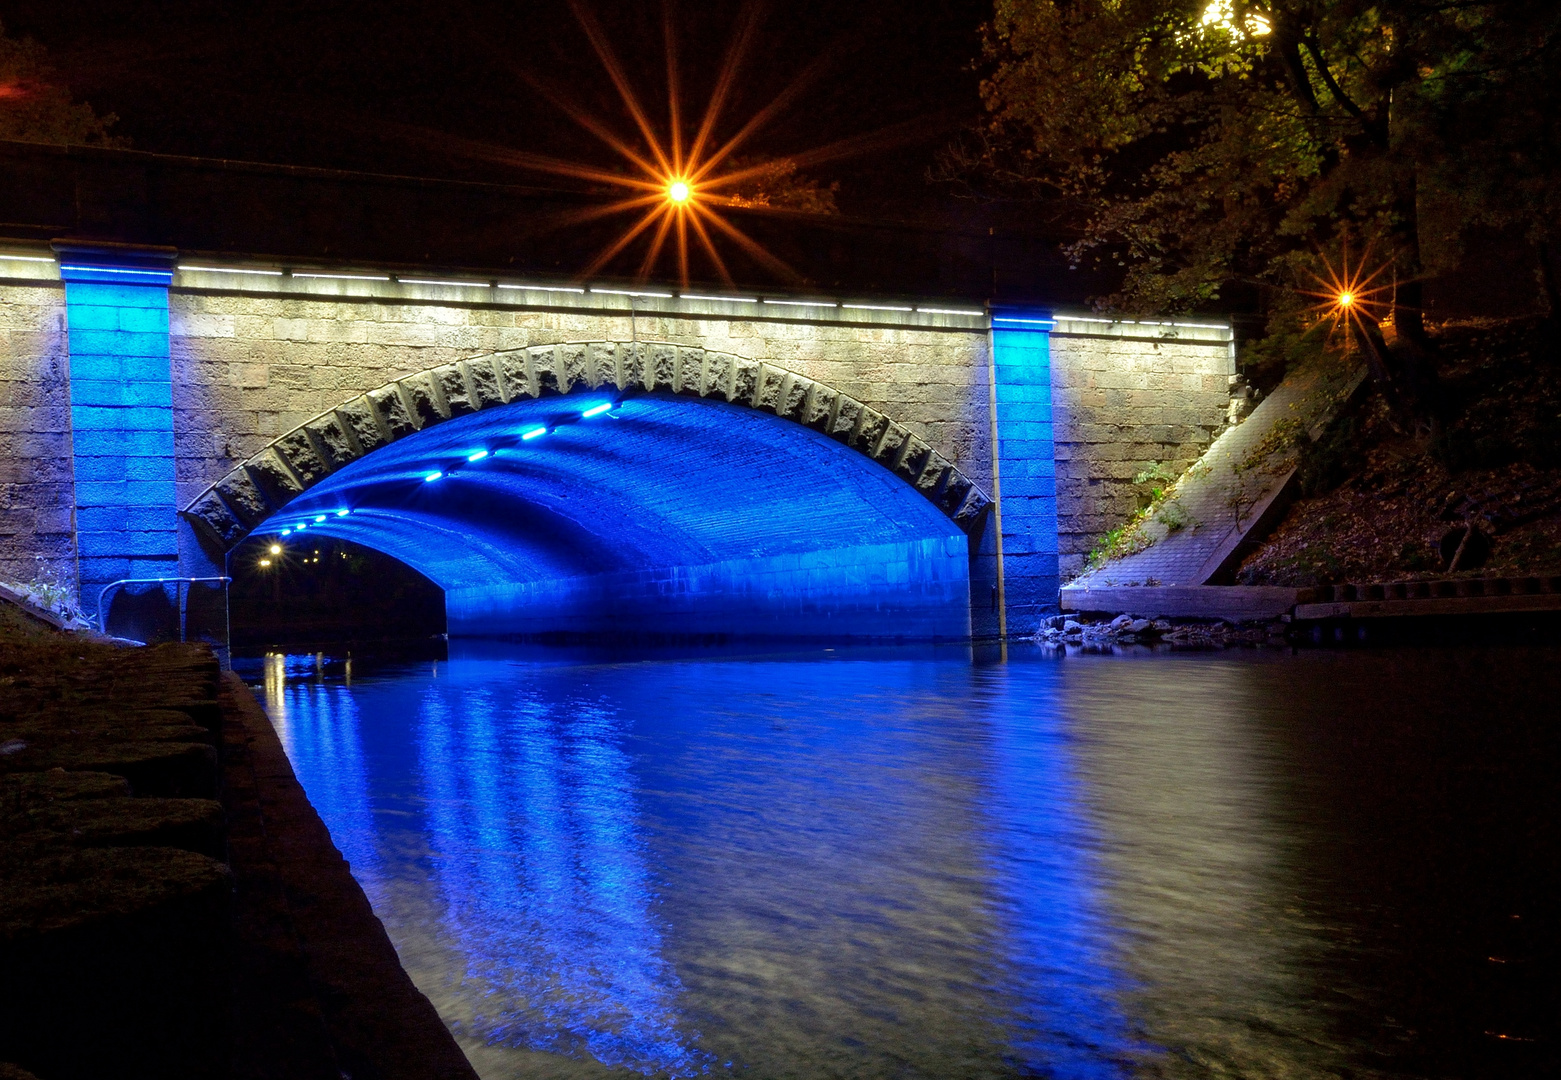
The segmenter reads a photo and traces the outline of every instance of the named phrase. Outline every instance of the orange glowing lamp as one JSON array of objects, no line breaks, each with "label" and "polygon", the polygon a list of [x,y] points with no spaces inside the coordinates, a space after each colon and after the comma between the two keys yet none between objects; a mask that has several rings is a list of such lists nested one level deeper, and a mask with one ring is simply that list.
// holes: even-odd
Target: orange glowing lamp
[{"label": "orange glowing lamp", "polygon": [[667,186],[667,197],[670,202],[680,205],[685,204],[692,198],[692,191],[690,186],[685,180],[675,179]]},{"label": "orange glowing lamp", "polygon": [[1341,308],[1349,309],[1354,303],[1356,297],[1350,292],[1346,291],[1340,293],[1338,297],[1338,303]]}]

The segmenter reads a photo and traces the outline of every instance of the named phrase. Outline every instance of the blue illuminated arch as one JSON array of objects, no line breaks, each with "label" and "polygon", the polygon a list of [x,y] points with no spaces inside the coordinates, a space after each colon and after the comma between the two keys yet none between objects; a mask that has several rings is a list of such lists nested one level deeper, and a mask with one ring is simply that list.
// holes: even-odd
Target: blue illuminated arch
[{"label": "blue illuminated arch", "polygon": [[476,358],[408,376],[355,399],[284,435],[197,498],[184,512],[230,549],[255,530],[287,538],[320,534],[354,540],[402,559],[445,588],[451,633],[650,632],[940,638],[969,636],[967,532],[976,532],[988,501],[965,477],[904,428],[852,398],[785,369],[702,349],[652,343],[597,342],[543,347]]}]

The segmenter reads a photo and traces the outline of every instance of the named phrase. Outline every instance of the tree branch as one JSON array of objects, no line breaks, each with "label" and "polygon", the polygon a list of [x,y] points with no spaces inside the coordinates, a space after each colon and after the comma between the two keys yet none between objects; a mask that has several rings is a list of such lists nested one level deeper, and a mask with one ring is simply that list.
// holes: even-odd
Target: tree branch
[{"label": "tree branch", "polygon": [[1320,107],[1304,65],[1300,50],[1300,40],[1298,35],[1286,27],[1279,42],[1279,48],[1296,94],[1314,115],[1320,111]]},{"label": "tree branch", "polygon": [[1373,141],[1382,146],[1385,141],[1378,136],[1375,125],[1364,112],[1342,89],[1331,73],[1321,53],[1320,47],[1314,37],[1305,37],[1303,42],[1312,58],[1320,76],[1333,99],[1361,124]]}]

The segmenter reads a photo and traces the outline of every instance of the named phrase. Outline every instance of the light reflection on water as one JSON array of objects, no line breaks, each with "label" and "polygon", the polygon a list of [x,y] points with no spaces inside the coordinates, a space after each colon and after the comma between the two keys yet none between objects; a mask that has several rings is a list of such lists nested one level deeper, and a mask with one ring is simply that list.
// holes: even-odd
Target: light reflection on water
[{"label": "light reflection on water", "polygon": [[[761,1077],[1395,1076],[1527,1071],[1553,1059],[1539,1015],[1557,1003],[1554,987],[1524,1008],[1468,980],[1466,969],[1514,907],[1538,929],[1516,944],[1548,975],[1554,830],[1533,823],[1554,807],[1555,738],[1534,733],[1556,686],[1555,653],[1508,651],[1492,663],[1435,654],[1257,654],[1051,659],[1017,650],[1006,665],[976,666],[960,649],[756,657],[634,657],[468,646],[447,663],[373,667],[359,660],[349,685],[330,658],[269,656],[262,666],[266,704],[301,779],[408,966],[485,1077],[740,1074]],[[1496,827],[1519,825],[1544,873],[1493,881],[1488,851]],[[1515,799],[1501,782],[1458,786],[1468,752],[1550,788]],[[1495,685],[1510,736],[1466,746],[1471,700],[1489,701]],[[1472,800],[1497,803],[1473,832],[1428,829]],[[1496,1029],[1540,1041],[1520,1044],[1484,1035]]]}]

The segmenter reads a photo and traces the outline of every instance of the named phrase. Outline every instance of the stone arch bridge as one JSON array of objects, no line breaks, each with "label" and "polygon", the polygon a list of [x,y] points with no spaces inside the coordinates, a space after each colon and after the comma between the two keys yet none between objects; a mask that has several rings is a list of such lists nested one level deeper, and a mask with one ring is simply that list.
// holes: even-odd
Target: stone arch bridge
[{"label": "stone arch bridge", "polygon": [[1203,320],[1138,322],[1031,309],[775,294],[691,295],[659,287],[611,288],[527,280],[403,277],[361,267],[182,258],[173,251],[58,242],[0,252],[0,578],[58,578],[91,607],[102,584],[122,578],[220,573],[245,538],[313,531],[360,541],[407,561],[445,588],[452,634],[630,631],[937,638],[1027,633],[1056,605],[1059,579],[1078,571],[1091,542],[1137,508],[1132,476],[1154,462],[1187,465],[1223,426],[1234,363],[1229,327]]}]

